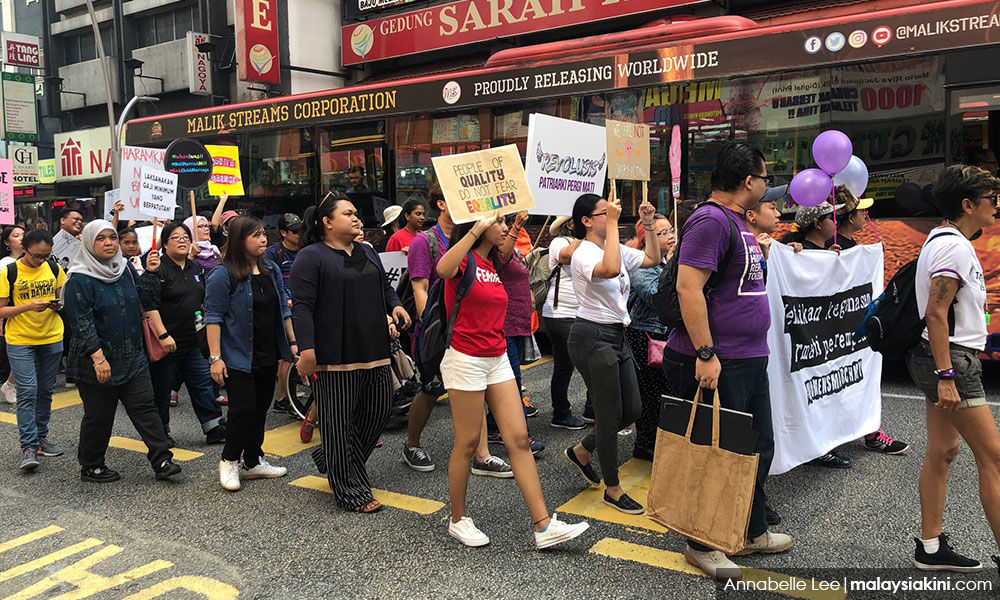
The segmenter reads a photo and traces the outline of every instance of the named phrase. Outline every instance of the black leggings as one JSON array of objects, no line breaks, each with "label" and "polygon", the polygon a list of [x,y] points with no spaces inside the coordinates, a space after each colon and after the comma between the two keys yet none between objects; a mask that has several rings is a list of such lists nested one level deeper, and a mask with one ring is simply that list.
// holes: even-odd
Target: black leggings
[{"label": "black leggings", "polygon": [[600,324],[577,318],[571,330],[568,343],[571,358],[585,380],[595,413],[595,429],[580,442],[588,452],[597,451],[602,477],[607,487],[618,486],[618,432],[634,423],[641,410],[640,395],[636,373],[635,362],[626,342],[624,325],[618,324]]},{"label": "black leggings", "polygon": [[262,446],[264,438],[267,413],[273,397],[277,372],[277,364],[253,368],[250,373],[229,369],[226,384],[229,396],[227,427],[227,437],[222,456],[223,460],[236,461],[242,457],[245,467],[249,469],[258,465],[263,454]]}]

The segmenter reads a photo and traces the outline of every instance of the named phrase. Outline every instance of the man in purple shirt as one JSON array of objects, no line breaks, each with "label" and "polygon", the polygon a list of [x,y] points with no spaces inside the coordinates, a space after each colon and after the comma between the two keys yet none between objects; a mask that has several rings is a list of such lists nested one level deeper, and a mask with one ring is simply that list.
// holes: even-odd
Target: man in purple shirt
[{"label": "man in purple shirt", "polygon": [[[761,152],[744,143],[729,142],[720,151],[712,178],[712,196],[710,201],[698,207],[685,223],[678,244],[679,260],[677,288],[683,324],[671,331],[663,359],[664,373],[673,396],[694,399],[698,386],[710,390],[717,389],[722,407],[753,414],[753,427],[759,435],[755,451],[760,457],[751,511],[747,547],[738,554],[783,552],[793,544],[790,536],[768,531],[764,486],[774,453],[774,447],[767,367],[768,356],[767,333],[771,321],[764,277],[766,266],[760,246],[744,220],[746,211],[760,203],[767,186],[765,161]],[[685,554],[686,560],[716,579],[738,579],[740,570],[721,552],[689,539]],[[720,272],[713,291],[705,289],[713,272]]]},{"label": "man in purple shirt", "polygon": [[[447,250],[454,225],[443,196],[438,192],[432,192],[429,197],[440,213],[435,226],[416,235],[410,244],[407,256],[407,265],[415,304],[417,320],[415,327],[415,335],[419,334],[419,318],[425,307],[430,286],[438,279],[436,268],[437,263]],[[414,399],[409,408],[407,436],[403,451],[403,459],[412,469],[422,472],[434,471],[435,465],[420,445],[420,437],[438,398],[447,393],[439,378],[429,381],[424,381],[422,390]],[[472,474],[506,478],[513,477],[513,472],[506,462],[490,454],[487,444],[486,424],[484,420],[481,438],[471,468]]]}]

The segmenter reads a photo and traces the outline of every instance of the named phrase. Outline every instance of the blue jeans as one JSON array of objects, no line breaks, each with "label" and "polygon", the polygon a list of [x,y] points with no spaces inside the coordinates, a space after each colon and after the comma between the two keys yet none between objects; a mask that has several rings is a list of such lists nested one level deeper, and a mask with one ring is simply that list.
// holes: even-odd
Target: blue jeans
[{"label": "blue jeans", "polygon": [[213,389],[209,363],[204,357],[199,349],[196,347],[190,350],[183,350],[167,354],[164,358],[150,365],[154,401],[166,432],[170,432],[169,400],[174,383],[180,377],[186,384],[192,402],[192,406],[204,432],[207,433],[222,423],[222,410],[215,400],[216,396]]},{"label": "blue jeans", "polygon": [[[506,337],[507,347],[507,355],[511,365],[514,374],[519,396],[520,398],[521,393],[522,379],[520,355],[520,338],[516,337]],[[487,409],[487,427],[489,433],[496,433],[499,431],[494,418],[491,412]],[[527,419],[527,407],[523,406],[525,417]]]},{"label": "blue jeans", "polygon": [[[747,539],[754,539],[769,530],[766,518],[766,498],[764,487],[774,455],[774,440],[767,369],[768,357],[753,358],[721,360],[722,368],[719,379],[718,392],[721,407],[749,413],[753,416],[753,428],[759,434],[755,450],[759,457],[756,484],[752,504]],[[678,353],[668,347],[664,350],[663,365],[669,395],[685,399],[693,399],[697,391],[697,381],[695,377],[695,357]],[[696,551],[708,551],[713,549],[690,540],[689,545]]]},{"label": "blue jeans", "polygon": [[21,449],[38,448],[39,440],[47,437],[51,411],[52,394],[63,349],[63,341],[38,345],[7,345],[7,354],[11,367],[17,392],[16,412]]}]

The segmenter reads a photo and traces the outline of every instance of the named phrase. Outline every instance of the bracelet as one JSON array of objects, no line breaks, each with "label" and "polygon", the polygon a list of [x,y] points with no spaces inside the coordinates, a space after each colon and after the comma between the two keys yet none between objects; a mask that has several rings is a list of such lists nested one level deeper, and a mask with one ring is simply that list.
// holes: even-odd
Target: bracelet
[{"label": "bracelet", "polygon": [[107,362],[107,360],[106,358],[102,358],[99,362],[94,363],[94,367],[96,367]]},{"label": "bracelet", "polygon": [[934,371],[940,380],[953,380],[957,378],[954,368],[947,369],[937,370]]},{"label": "bracelet", "polygon": [[643,227],[648,229],[649,228],[653,227],[654,223],[655,225],[655,220],[649,223],[642,222]]},{"label": "bracelet", "polygon": [[298,345],[296,341],[292,341],[288,343],[290,344],[288,345],[298,347]]},{"label": "bracelet", "polygon": [[473,235],[476,241],[477,240],[479,239],[479,235],[475,234],[475,232],[474,231],[470,229],[469,234]]},{"label": "bracelet", "polygon": [[165,332],[159,336],[158,339],[163,340],[170,336],[169,332]]}]

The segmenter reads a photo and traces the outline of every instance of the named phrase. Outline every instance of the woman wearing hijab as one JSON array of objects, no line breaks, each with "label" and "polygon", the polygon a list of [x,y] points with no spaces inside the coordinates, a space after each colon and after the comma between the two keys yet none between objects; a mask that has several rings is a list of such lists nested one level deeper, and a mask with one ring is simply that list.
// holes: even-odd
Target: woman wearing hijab
[{"label": "woman wearing hijab", "polygon": [[219,248],[210,241],[212,230],[209,220],[202,216],[197,216],[197,227],[195,227],[195,217],[189,217],[184,220],[184,224],[192,233],[195,244],[199,249],[198,255],[194,256],[194,260],[200,264],[206,274],[221,263],[222,257]]},{"label": "woman wearing hijab", "polygon": [[[106,466],[105,458],[119,400],[124,406],[130,419],[148,449],[147,456],[158,479],[166,479],[179,473],[182,469],[173,462],[165,431],[153,401],[153,391],[144,344],[140,295],[137,285],[140,279],[122,256],[115,227],[108,221],[96,219],[83,228],[81,249],[71,263],[63,292],[67,324],[73,329],[65,373],[77,382],[84,409],[78,452],[82,480],[101,483],[119,480],[120,474]],[[150,253],[146,268],[155,271],[159,264],[157,253]]]}]

